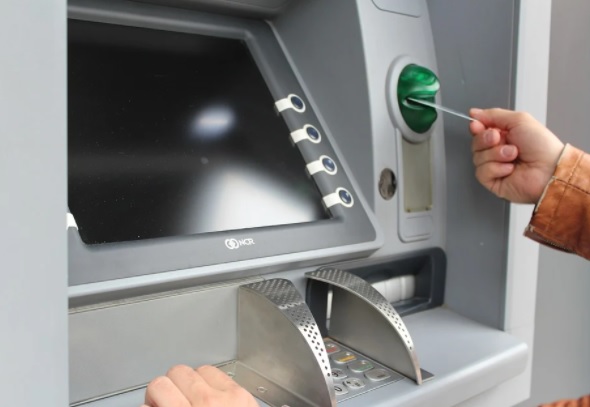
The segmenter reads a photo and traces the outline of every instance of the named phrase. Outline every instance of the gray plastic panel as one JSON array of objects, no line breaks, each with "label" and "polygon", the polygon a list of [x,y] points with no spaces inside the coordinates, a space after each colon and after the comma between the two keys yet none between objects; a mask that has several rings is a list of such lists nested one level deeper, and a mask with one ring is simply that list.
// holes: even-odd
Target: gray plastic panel
[{"label": "gray plastic panel", "polygon": [[[423,66],[437,73],[437,67],[428,11],[424,0],[416,0],[422,10],[421,16],[417,18],[381,10],[371,1],[358,1],[357,4],[363,38],[371,111],[375,174],[379,174],[383,168],[389,168],[397,172],[398,192],[395,198],[389,201],[383,200],[375,189],[375,210],[380,223],[384,227],[386,243],[374,256],[384,256],[432,247],[445,248],[446,211],[447,203],[446,190],[447,180],[445,168],[445,136],[443,132],[443,118],[441,114],[430,130],[430,150],[429,157],[432,173],[431,185],[432,205],[427,211],[412,213],[405,212],[404,201],[404,193],[412,187],[405,185],[407,179],[403,175],[403,160],[409,160],[413,157],[404,156],[401,139],[409,136],[407,125],[398,117],[390,115],[390,106],[397,106],[397,72],[401,72],[401,68],[411,63]],[[404,239],[399,238],[398,230]]]},{"label": "gray plastic panel", "polygon": [[65,406],[67,402],[67,300],[66,296],[67,244],[64,233],[64,211],[67,191],[66,166],[66,52],[65,0],[47,0],[42,2],[0,1],[0,48],[3,52],[0,67],[0,225],[0,331],[0,392],[3,404],[13,406]]},{"label": "gray plastic panel", "polygon": [[428,239],[404,244],[398,236],[398,220],[399,194],[385,201],[378,192],[378,176],[386,167],[396,173],[400,164],[396,128],[390,117],[387,104],[387,80],[390,67],[401,55],[436,71],[436,63],[426,3],[422,1],[420,6],[424,12],[419,19],[381,10],[371,1],[344,2],[340,0],[299,0],[288,11],[271,23],[302,84],[308,93],[310,101],[321,113],[320,117],[330,129],[355,177],[373,208],[384,233],[385,243],[373,256],[388,256],[433,247],[445,248],[446,196],[446,183],[443,127],[441,118],[434,126],[432,138],[434,179],[433,184],[434,205],[431,214],[434,227]]},{"label": "gray plastic panel", "polygon": [[396,13],[405,15],[413,17],[420,17],[424,12],[425,5],[422,1],[408,0],[373,0],[376,7],[384,11]]},{"label": "gray plastic panel", "polygon": [[[465,120],[450,117],[445,119],[445,136],[448,179],[453,181],[447,184],[448,209],[447,214],[447,250],[448,264],[446,302],[450,307],[475,320],[494,327],[502,328],[504,324],[505,281],[508,213],[508,205],[483,188],[475,179],[471,153],[471,139]],[[465,112],[471,107],[512,107],[515,41],[517,29],[517,2],[509,0],[475,2],[471,0],[457,0],[452,2],[428,1],[440,78],[442,103],[452,108]]]},{"label": "gray plastic panel", "polygon": [[195,9],[245,16],[263,18],[270,18],[279,14],[289,5],[292,0],[134,0],[137,1],[158,4],[166,6]]},{"label": "gray plastic panel", "polygon": [[[192,270],[183,274],[184,278],[223,273],[236,272],[235,276],[244,275],[244,271],[258,266],[258,273],[289,268],[295,261],[300,264],[317,264],[328,259],[357,257],[381,246],[381,237],[371,215],[364,206],[364,200],[349,179],[344,168],[339,165],[342,170],[332,176],[321,174],[313,177],[322,195],[327,195],[342,186],[352,192],[356,204],[349,209],[339,205],[330,208],[332,220],[304,224],[217,233],[181,238],[175,238],[87,247],[81,241],[75,229],[69,229],[70,286],[204,266],[206,270]],[[242,39],[246,41],[275,99],[279,100],[292,93],[298,94],[306,101],[306,96],[288,64],[272,32],[264,22],[185,11],[133,2],[79,0],[70,7],[70,17],[85,20]],[[315,161],[319,155],[327,155],[338,161],[338,155],[331,145],[328,136],[320,144],[298,143],[297,147],[306,161]],[[290,130],[302,128],[304,124],[312,123],[324,134],[329,133],[321,125],[311,107],[302,114],[292,111],[281,112]],[[228,250],[224,242],[228,238],[253,238],[256,244],[237,250]],[[275,268],[262,268],[271,265]]]},{"label": "gray plastic panel", "polygon": [[200,287],[153,296],[149,296],[70,310],[69,318],[70,376],[70,402],[76,402],[121,391],[147,383],[157,376],[164,374],[174,364],[184,364],[195,366],[206,364],[215,364],[235,359],[237,342],[237,289],[240,284],[254,281],[242,280],[231,284]]},{"label": "gray plastic panel", "polygon": [[[413,381],[406,379],[374,390],[359,397],[348,400],[343,405],[350,407],[422,407],[426,406],[451,407],[501,383],[517,375],[524,370],[527,358],[527,346],[506,333],[484,326],[462,317],[448,310],[439,308],[408,316],[405,320],[408,330],[412,332],[415,344],[421,351],[421,361],[431,369],[437,377],[423,386],[417,386]],[[92,407],[125,407],[142,404],[144,393],[141,389],[135,392],[88,404]]]},{"label": "gray plastic panel", "polygon": [[354,1],[330,0],[315,1],[299,0],[292,4],[288,12],[273,21],[272,25],[291,64],[322,124],[328,128],[351,169],[369,204],[373,207],[375,180],[373,173],[373,160],[370,109],[366,79],[366,69],[363,52],[362,37],[359,25],[357,7]]}]

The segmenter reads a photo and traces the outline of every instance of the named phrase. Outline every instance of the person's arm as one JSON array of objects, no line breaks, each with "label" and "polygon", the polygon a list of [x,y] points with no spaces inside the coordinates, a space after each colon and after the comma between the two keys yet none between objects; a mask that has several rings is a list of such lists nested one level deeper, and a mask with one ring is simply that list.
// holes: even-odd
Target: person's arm
[{"label": "person's arm", "polygon": [[[562,142],[543,125],[527,114],[498,109],[472,109],[470,113],[478,121],[470,123],[470,129],[473,135],[472,148],[474,164],[476,168],[476,177],[482,185],[498,196],[515,203],[536,203],[532,218],[525,231],[525,235],[539,242],[555,248],[578,254],[590,260],[590,157],[582,151],[570,145],[564,146]],[[590,407],[590,395],[574,400],[563,400],[548,404],[544,404],[538,407]]]},{"label": "person's arm", "polygon": [[477,179],[487,188],[498,196],[516,203],[536,203],[534,213],[525,235],[539,242],[552,247],[577,254],[590,260],[590,156],[568,144],[564,149],[564,144],[544,126],[528,114],[499,109],[472,109],[471,114],[477,121],[471,123],[470,128],[473,135],[472,149]]}]

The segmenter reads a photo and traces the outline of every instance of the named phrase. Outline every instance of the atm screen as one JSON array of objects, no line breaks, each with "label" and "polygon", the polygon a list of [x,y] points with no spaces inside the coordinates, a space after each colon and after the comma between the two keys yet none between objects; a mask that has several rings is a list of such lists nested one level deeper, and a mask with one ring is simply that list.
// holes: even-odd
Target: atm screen
[{"label": "atm screen", "polygon": [[274,100],[245,43],[239,40],[73,20],[69,22],[68,77],[68,205],[77,223],[82,241],[87,244],[99,244],[311,222],[331,218],[323,206],[317,186],[306,174],[304,161],[298,149],[290,144],[288,126],[274,110]]}]

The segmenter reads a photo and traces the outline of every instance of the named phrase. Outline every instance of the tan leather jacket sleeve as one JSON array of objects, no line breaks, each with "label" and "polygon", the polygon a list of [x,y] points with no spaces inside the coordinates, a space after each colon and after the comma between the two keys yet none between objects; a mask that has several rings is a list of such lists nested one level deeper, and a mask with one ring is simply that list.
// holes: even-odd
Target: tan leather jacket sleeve
[{"label": "tan leather jacket sleeve", "polygon": [[564,149],[556,167],[555,171],[535,209],[531,220],[525,231],[526,236],[546,245],[565,251],[577,254],[590,260],[590,156],[582,151],[568,144]]},{"label": "tan leather jacket sleeve", "polygon": [[590,395],[589,395],[576,400],[562,400],[554,403],[541,405],[538,407],[590,407]]}]

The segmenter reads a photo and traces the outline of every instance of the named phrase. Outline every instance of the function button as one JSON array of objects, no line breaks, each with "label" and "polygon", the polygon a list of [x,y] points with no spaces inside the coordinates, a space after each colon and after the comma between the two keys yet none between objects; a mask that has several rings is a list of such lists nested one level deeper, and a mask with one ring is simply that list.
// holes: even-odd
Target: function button
[{"label": "function button", "polygon": [[336,396],[343,395],[347,394],[349,392],[347,388],[344,386],[340,384],[336,384],[338,385],[334,385],[335,394]]},{"label": "function button", "polygon": [[[333,175],[337,173],[337,166],[334,160],[330,157],[326,155],[321,155],[318,159],[309,163],[306,167],[309,175],[313,175],[320,172],[325,172],[330,175]],[[336,199],[340,199],[338,196]]]},{"label": "function button", "polygon": [[365,387],[365,383],[360,379],[352,377],[343,381],[343,382],[346,386],[352,390],[356,390],[361,389]]},{"label": "function button", "polygon": [[390,373],[383,369],[375,369],[365,373],[365,376],[372,381],[378,382],[381,381],[385,380],[391,377]]},{"label": "function button", "polygon": [[[323,197],[323,202],[326,208],[330,208],[336,205],[341,205],[347,208],[353,207],[354,201],[353,197],[345,188],[339,187],[336,191],[327,195]],[[308,164],[308,170],[310,174],[309,167],[312,164]]]},{"label": "function button", "polygon": [[298,143],[305,140],[309,141],[313,143],[317,144],[321,142],[321,134],[313,125],[306,124],[301,128],[294,131],[290,133],[291,139],[294,144]]},{"label": "function button", "polygon": [[352,204],[353,200],[352,195],[345,189],[341,188],[339,192],[338,193],[341,200],[344,204],[348,205]]},{"label": "function button", "polygon": [[367,371],[373,369],[373,364],[367,360],[360,360],[350,364],[349,367],[350,370],[356,373],[362,373]]},{"label": "function button", "polygon": [[333,368],[331,372],[332,378],[335,379],[339,380],[344,379],[348,377],[346,373],[341,369],[335,368]]},{"label": "function button", "polygon": [[329,355],[330,354],[340,351],[340,347],[339,347],[335,344],[331,342],[326,342],[325,345],[326,351]]},{"label": "function button", "polygon": [[311,140],[316,141],[318,141],[321,137],[319,131],[314,127],[310,125],[308,125],[306,129],[307,134]]},{"label": "function button", "polygon": [[347,351],[342,351],[332,355],[332,360],[337,363],[340,364],[345,364],[356,360],[356,356],[352,353]]},{"label": "function button", "polygon": [[322,159],[322,163],[325,169],[330,173],[334,173],[335,172],[337,168],[335,162],[329,157],[325,157]]},{"label": "function button", "polygon": [[296,112],[300,113],[304,112],[306,108],[305,104],[302,99],[298,96],[294,94],[290,94],[285,98],[281,99],[275,102],[275,106],[276,110],[280,113],[286,110],[291,109],[295,110]]},{"label": "function button", "polygon": [[297,111],[298,110],[303,110],[305,109],[305,105],[302,99],[295,95],[292,95],[290,98],[291,103]]}]

